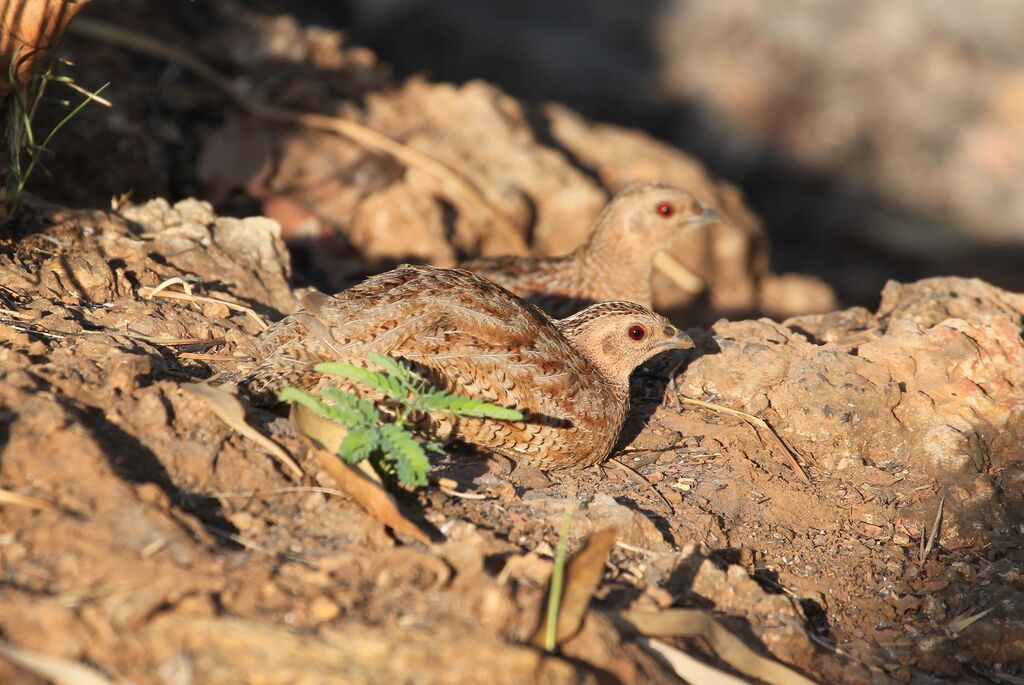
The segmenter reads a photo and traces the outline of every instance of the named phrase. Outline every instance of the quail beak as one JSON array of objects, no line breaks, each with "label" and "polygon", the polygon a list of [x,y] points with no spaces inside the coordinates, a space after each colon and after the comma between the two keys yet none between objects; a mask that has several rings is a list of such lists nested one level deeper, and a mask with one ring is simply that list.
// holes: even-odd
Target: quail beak
[{"label": "quail beak", "polygon": [[698,203],[701,209],[701,213],[687,219],[686,223],[692,226],[701,226],[714,223],[720,219],[721,215],[714,209],[699,201]]},{"label": "quail beak", "polygon": [[687,334],[679,329],[675,329],[675,334],[659,342],[659,347],[666,349],[690,349],[694,347],[694,343],[691,337]]}]

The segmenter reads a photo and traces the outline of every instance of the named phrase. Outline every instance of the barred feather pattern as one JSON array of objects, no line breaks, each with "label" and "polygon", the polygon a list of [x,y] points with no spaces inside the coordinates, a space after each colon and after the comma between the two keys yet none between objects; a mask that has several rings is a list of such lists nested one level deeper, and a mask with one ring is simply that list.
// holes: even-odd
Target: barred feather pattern
[{"label": "barred feather pattern", "polygon": [[301,310],[266,329],[257,342],[257,365],[240,384],[256,396],[267,397],[290,385],[315,392],[331,385],[366,394],[341,378],[317,374],[312,367],[323,360],[366,364],[367,353],[375,352],[408,362],[437,387],[461,395],[522,410],[525,420],[517,422],[467,417],[456,419],[435,417],[437,429],[451,438],[547,468],[559,468],[593,464],[607,457],[615,443],[627,411],[629,371],[668,344],[678,345],[686,337],[673,329],[674,342],[666,343],[668,323],[661,317],[635,304],[615,326],[616,330],[635,320],[657,330],[648,347],[636,344],[632,360],[616,350],[618,367],[599,364],[605,349],[582,349],[570,338],[587,327],[577,320],[567,335],[539,309],[480,276],[465,271],[419,266],[405,266],[372,278],[333,297],[317,293],[306,296]]}]

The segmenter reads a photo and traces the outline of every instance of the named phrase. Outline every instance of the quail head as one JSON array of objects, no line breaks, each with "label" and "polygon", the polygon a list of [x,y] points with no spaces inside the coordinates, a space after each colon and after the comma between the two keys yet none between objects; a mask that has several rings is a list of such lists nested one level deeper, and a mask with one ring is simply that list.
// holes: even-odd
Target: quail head
[{"label": "quail head", "polygon": [[685,190],[661,183],[644,183],[628,187],[611,200],[596,220],[586,242],[567,256],[551,258],[519,257],[485,258],[464,262],[460,267],[480,274],[539,306],[552,316],[565,316],[597,301],[624,300],[651,307],[653,303],[651,283],[654,258],[660,252],[669,248],[690,229],[712,223],[718,219],[718,214]]}]

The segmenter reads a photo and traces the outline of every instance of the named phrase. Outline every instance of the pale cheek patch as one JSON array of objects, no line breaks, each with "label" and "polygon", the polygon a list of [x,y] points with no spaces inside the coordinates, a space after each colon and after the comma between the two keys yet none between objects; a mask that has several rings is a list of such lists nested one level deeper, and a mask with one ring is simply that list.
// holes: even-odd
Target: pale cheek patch
[{"label": "pale cheek patch", "polygon": [[602,350],[605,354],[610,356],[614,354],[615,350],[615,345],[611,338],[605,337],[602,342]]}]

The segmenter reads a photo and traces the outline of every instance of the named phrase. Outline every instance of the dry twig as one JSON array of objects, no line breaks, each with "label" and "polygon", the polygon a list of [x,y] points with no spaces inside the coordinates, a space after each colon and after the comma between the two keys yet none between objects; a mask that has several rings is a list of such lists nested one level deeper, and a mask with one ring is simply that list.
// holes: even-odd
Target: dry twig
[{"label": "dry twig", "polygon": [[[226,300],[218,298],[196,295],[191,294],[191,287],[183,280],[177,277],[171,277],[154,288],[143,287],[139,289],[139,295],[147,299],[158,297],[196,303],[205,303],[220,304],[231,310],[242,312],[251,317],[263,331],[270,325],[250,307]],[[173,284],[180,284],[185,292],[181,293],[171,291],[166,289]]]},{"label": "dry twig", "polygon": [[781,448],[791,468],[803,482],[809,484],[810,480],[797,460],[795,454],[773,427],[760,417],[738,410],[712,403],[685,397],[681,397],[683,403],[719,413],[737,417],[747,422],[756,428],[760,427],[770,434]]}]

